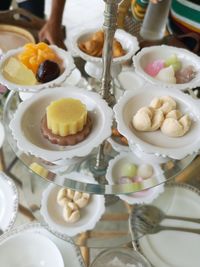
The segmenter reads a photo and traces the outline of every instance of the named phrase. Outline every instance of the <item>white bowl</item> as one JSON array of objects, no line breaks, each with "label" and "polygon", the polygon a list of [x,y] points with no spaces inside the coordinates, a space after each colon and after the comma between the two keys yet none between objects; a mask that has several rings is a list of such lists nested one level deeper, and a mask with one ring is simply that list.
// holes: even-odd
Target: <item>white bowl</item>
[{"label": "white bowl", "polygon": [[143,163],[150,164],[153,168],[153,176],[140,182],[134,182],[130,184],[122,184],[131,190],[136,193],[119,195],[120,198],[130,204],[141,203],[149,203],[153,201],[159,194],[163,192],[164,189],[163,184],[165,180],[162,170],[158,164],[143,161],[143,160],[138,158],[131,152],[127,153],[123,152],[110,161],[107,169],[106,178],[109,184],[119,184],[118,181],[120,179],[122,166],[127,163],[138,165],[145,164]]},{"label": "white bowl", "polygon": [[60,252],[54,243],[48,238],[38,233],[32,233],[24,232],[26,233],[21,233],[13,235],[3,242],[2,242],[0,246],[0,250],[1,266],[8,267],[14,267],[18,266],[23,267],[64,267],[64,263]]},{"label": "white bowl", "polygon": [[4,77],[3,72],[3,67],[8,58],[15,56],[23,51],[24,48],[19,48],[11,50],[4,54],[0,62],[0,83],[4,85],[9,89],[11,90],[27,92],[37,92],[41,90],[46,88],[55,87],[63,83],[70,74],[75,67],[73,60],[69,52],[65,51],[66,50],[61,49],[54,45],[51,45],[50,48],[51,48],[55,51],[59,58],[61,58],[63,62],[63,71],[60,76],[53,80],[49,82],[45,83],[41,83],[34,85],[21,85],[13,83],[9,81]]},{"label": "white bowl", "polygon": [[[10,127],[13,135],[17,142],[18,148],[26,153],[29,153],[48,161],[55,162],[75,157],[73,156],[81,157],[85,156],[91,152],[94,147],[96,147],[111,135],[111,129],[113,112],[106,102],[101,98],[99,94],[70,86],[62,87],[43,90],[20,104],[13,118],[10,123]],[[61,98],[69,98],[75,98],[81,100],[86,106],[93,123],[91,132],[85,140],[73,146],[61,146],[53,144],[45,138],[43,136],[40,129],[41,120],[45,113],[46,109],[50,102]]]},{"label": "white bowl", "polygon": [[[156,85],[168,88],[173,89],[175,88],[180,90],[191,89],[200,86],[200,57],[193,53],[185,49],[181,48],[174,47],[172,46],[163,45],[159,46],[155,46],[144,48],[138,53],[133,58],[136,73],[140,75],[146,80],[151,83]],[[144,69],[147,65],[148,63],[152,63],[154,60],[161,59],[165,60],[165,59],[169,58],[172,54],[176,54],[179,59],[184,67],[190,65],[194,66],[195,69],[197,73],[196,75],[190,82],[181,84],[173,84],[165,83],[154,78],[147,74]]]},{"label": "white bowl", "polygon": [[[63,235],[74,236],[78,234],[94,228],[96,224],[104,213],[105,211],[105,201],[104,196],[100,195],[92,195],[87,206],[81,209],[81,216],[80,220],[74,223],[69,223],[64,220],[62,213],[63,208],[57,204],[57,196],[58,192],[62,187],[50,184],[42,194],[41,209],[40,211],[45,221],[49,226],[53,230]],[[97,184],[93,177],[82,173],[73,172],[66,175],[68,179],[89,183]],[[64,180],[64,176],[59,178]]]},{"label": "white bowl", "polygon": [[182,159],[188,155],[193,154],[199,151],[200,147],[200,101],[194,99],[189,95],[183,93],[176,89],[170,90],[170,96],[175,99],[178,104],[180,110],[185,114],[189,114],[192,119],[192,124],[191,128],[184,136],[176,138],[169,137],[163,134],[160,130],[153,132],[144,132],[136,131],[132,125],[132,120],[133,116],[141,107],[149,105],[151,101],[154,97],[165,96],[169,96],[169,90],[148,84],[145,84],[143,88],[137,89],[133,91],[126,91],[124,95],[119,99],[118,103],[114,106],[115,118],[117,122],[118,131],[127,138],[131,149],[134,151],[135,146],[142,151],[146,153],[155,154],[156,156],[169,157],[175,159]]},{"label": "white bowl", "polygon": [[[82,58],[86,61],[87,61],[85,68],[86,72],[91,76],[97,79],[101,79],[103,67],[102,63],[102,59],[101,57],[97,57],[91,56],[87,54],[80,49],[78,45],[79,42],[82,41],[88,40],[89,37],[94,33],[100,30],[100,28],[90,28],[86,30],[84,29],[80,29],[73,35],[72,42],[74,53]],[[119,29],[117,29],[115,33],[115,37],[117,41],[119,41],[123,48],[126,52],[126,54],[120,57],[117,57],[113,58],[111,66],[111,73],[112,77],[117,77],[121,70],[121,64],[125,62],[131,58],[138,50],[139,46],[137,38],[128,33],[123,30]]]}]

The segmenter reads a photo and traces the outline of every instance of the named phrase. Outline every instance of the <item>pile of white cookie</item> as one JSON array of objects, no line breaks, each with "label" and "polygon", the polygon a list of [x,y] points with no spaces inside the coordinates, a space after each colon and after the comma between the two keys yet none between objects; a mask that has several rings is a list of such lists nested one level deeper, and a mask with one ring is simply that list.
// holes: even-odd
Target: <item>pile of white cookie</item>
[{"label": "pile of white cookie", "polygon": [[64,188],[63,188],[59,190],[57,196],[57,203],[61,206],[63,207],[63,217],[66,222],[70,223],[74,223],[78,221],[80,219],[81,215],[80,209],[81,209],[88,205],[90,198],[90,194],[82,192],[74,191],[70,189]]},{"label": "pile of white cookie", "polygon": [[170,137],[180,137],[186,134],[189,130],[191,126],[192,121],[188,114],[183,115],[181,111],[177,108],[177,103],[172,97],[168,96],[161,96],[163,97],[154,98],[148,107],[143,107],[137,111],[137,113],[133,116],[132,123],[135,129],[139,131],[155,131],[160,129],[162,133]]}]

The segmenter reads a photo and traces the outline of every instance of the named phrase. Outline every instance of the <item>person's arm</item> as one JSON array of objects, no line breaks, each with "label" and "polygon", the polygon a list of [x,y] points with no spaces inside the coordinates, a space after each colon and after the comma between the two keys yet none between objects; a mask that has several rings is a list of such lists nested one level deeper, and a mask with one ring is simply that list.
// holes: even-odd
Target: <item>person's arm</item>
[{"label": "person's arm", "polygon": [[46,41],[50,44],[55,44],[62,48],[65,48],[64,41],[64,35],[61,28],[62,23],[62,19],[65,5],[66,0],[52,0],[51,14],[50,15],[49,19],[43,27],[39,33],[39,37],[40,41]]}]

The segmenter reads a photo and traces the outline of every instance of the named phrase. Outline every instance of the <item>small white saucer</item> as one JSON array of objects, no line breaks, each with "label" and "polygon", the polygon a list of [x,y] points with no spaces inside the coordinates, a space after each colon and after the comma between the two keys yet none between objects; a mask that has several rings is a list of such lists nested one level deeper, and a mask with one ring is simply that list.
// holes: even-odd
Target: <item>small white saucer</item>
[{"label": "small white saucer", "polygon": [[[17,235],[22,233],[31,234],[36,233],[50,239],[57,247],[62,255],[65,267],[69,266],[70,267],[85,267],[79,248],[74,245],[73,246],[73,241],[68,237],[67,236],[59,235],[56,233],[51,231],[47,225],[45,224],[33,223],[29,223],[31,224],[25,224],[13,229],[7,233],[0,237],[0,247],[1,249],[1,245],[5,243],[9,238],[17,236]],[[27,262],[22,266],[29,266]],[[23,251],[21,251],[22,253],[23,255]]]},{"label": "small white saucer", "polygon": [[[68,85],[69,86],[47,89],[46,89],[34,95],[30,98],[20,104],[13,118],[10,123],[10,127],[13,135],[17,142],[18,148],[26,153],[29,153],[50,162],[57,162],[61,160],[70,159],[74,157],[81,157],[85,156],[91,152],[93,148],[95,148],[111,135],[111,129],[113,113],[112,109],[108,105],[105,100],[103,100],[99,94]],[[61,98],[73,98],[78,99],[85,104],[92,120],[92,130],[85,140],[73,146],[61,146],[53,144],[42,135],[40,128],[42,118],[45,114],[46,108],[51,102]]]},{"label": "small white saucer", "polygon": [[[134,192],[136,193],[119,195],[120,198],[130,204],[143,203],[151,203],[154,199],[158,197],[159,194],[163,192],[164,188],[163,184],[165,180],[164,175],[163,177],[163,172],[159,165],[154,163],[148,162],[153,168],[154,173],[153,174],[151,178],[145,179],[141,182],[136,182],[129,184],[123,184],[123,186],[126,186],[128,190],[129,187]],[[148,163],[138,158],[133,153],[129,152],[130,153],[122,152],[113,159],[111,160],[110,161],[107,169],[106,178],[109,184],[118,184],[118,180],[120,179],[122,166],[127,163],[129,163],[139,165],[146,163]],[[139,191],[146,189],[144,188],[148,189],[148,191],[144,191],[139,194]]]},{"label": "small white saucer", "polygon": [[120,83],[120,84],[124,90],[134,90],[136,88],[141,88],[144,84],[145,82],[143,78],[134,71],[134,69],[129,69],[131,70],[126,70],[121,72],[118,76],[118,80]]},{"label": "small white saucer", "polygon": [[54,87],[58,86],[63,83],[70,74],[75,67],[73,59],[70,53],[65,51],[66,50],[61,49],[54,45],[49,46],[54,50],[57,55],[63,60],[63,69],[64,69],[60,76],[53,80],[49,82],[45,83],[41,83],[34,85],[31,86],[23,85],[16,84],[9,81],[4,77],[3,72],[3,67],[6,61],[9,58],[18,54],[23,51],[22,47],[16,49],[10,50],[6,53],[3,56],[0,62],[0,83],[4,85],[10,90],[20,91],[25,92],[37,92],[43,89],[48,88]]},{"label": "small white saucer", "polygon": [[[49,226],[53,230],[64,235],[74,236],[85,231],[93,229],[105,211],[105,201],[104,196],[100,195],[92,195],[89,202],[87,206],[81,209],[81,217],[79,221],[75,223],[67,223],[64,219],[62,214],[63,208],[57,204],[57,197],[58,191],[62,188],[51,183],[42,194],[41,207],[40,211],[45,221]],[[69,179],[76,180],[83,182],[96,183],[93,177],[80,173],[73,172],[66,175]],[[64,179],[61,176],[60,179]]]},{"label": "small white saucer", "polygon": [[0,229],[4,232],[10,230],[14,223],[17,215],[18,209],[18,192],[16,187],[12,179],[8,177],[5,173],[1,172],[0,173]]}]

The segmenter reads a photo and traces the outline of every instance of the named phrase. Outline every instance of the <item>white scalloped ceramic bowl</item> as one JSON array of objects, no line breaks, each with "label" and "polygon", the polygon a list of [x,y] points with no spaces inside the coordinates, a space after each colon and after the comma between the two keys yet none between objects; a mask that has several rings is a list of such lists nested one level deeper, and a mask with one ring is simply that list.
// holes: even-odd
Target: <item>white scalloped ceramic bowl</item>
[{"label": "white scalloped ceramic bowl", "polygon": [[[102,75],[103,68],[102,63],[102,58],[100,57],[96,57],[88,55],[79,48],[78,43],[82,41],[88,40],[92,34],[100,30],[100,28],[90,28],[86,30],[84,29],[79,29],[74,35],[72,39],[72,42],[74,53],[82,58],[87,62],[85,66],[85,69],[88,74],[93,77],[97,79],[101,79]],[[121,64],[132,58],[131,57],[139,50],[139,46],[137,38],[128,33],[123,30],[119,29],[117,29],[115,33],[115,37],[121,44],[123,48],[126,52],[126,54],[120,57],[117,57],[113,58],[111,66],[111,73],[112,77],[117,77],[121,70],[122,69]]]},{"label": "white scalloped ceramic bowl", "polygon": [[[10,127],[19,149],[26,153],[29,153],[35,156],[51,162],[73,158],[74,156],[81,157],[88,155],[94,147],[96,147],[111,135],[111,129],[113,113],[112,110],[105,101],[101,98],[99,94],[82,89],[70,86],[56,88],[46,89],[33,96],[20,104],[13,118],[10,123]],[[81,100],[86,106],[92,120],[92,130],[86,139],[76,145],[70,146],[61,146],[50,143],[42,134],[40,128],[41,119],[45,114],[46,108],[50,103],[50,102],[62,98],[75,98]]]},{"label": "white scalloped ceramic bowl", "polygon": [[[120,63],[122,63],[128,60],[138,51],[139,47],[138,41],[137,38],[128,33],[123,30],[119,29],[117,29],[115,33],[115,37],[117,41],[119,41],[126,53],[124,56],[113,58],[113,64]],[[82,41],[88,40],[92,34],[100,30],[99,28],[90,28],[92,29],[82,30],[82,29],[77,33],[73,36],[73,47],[76,53],[82,58],[87,61],[95,62],[98,63],[102,62],[102,58],[100,57],[96,57],[88,55],[79,48],[78,43]]]},{"label": "white scalloped ceramic bowl", "polygon": [[[74,236],[78,234],[94,228],[96,224],[104,213],[105,211],[105,200],[104,196],[100,195],[92,195],[89,202],[87,206],[81,209],[81,216],[80,220],[75,223],[70,223],[66,222],[63,218],[62,213],[63,208],[57,204],[57,196],[58,192],[62,187],[50,184],[42,194],[41,207],[40,211],[45,221],[49,226],[51,228],[55,231],[62,234],[70,236]],[[68,179],[89,183],[95,184],[97,183],[93,177],[82,173],[74,172],[67,174]],[[64,179],[64,177],[60,177],[60,179]]]},{"label": "white scalloped ceramic bowl", "polygon": [[135,154],[131,153],[122,152],[109,162],[108,169],[107,168],[106,178],[109,184],[120,184],[118,182],[122,175],[122,166],[128,163],[137,165],[146,164],[150,164],[153,168],[153,174],[151,177],[140,182],[135,182],[131,184],[124,184],[122,185],[133,189],[137,193],[119,195],[120,198],[130,204],[143,203],[151,203],[157,196],[165,190],[163,184],[165,180],[162,170],[158,164],[153,164],[150,162],[146,162],[138,158]]},{"label": "white scalloped ceramic bowl", "polygon": [[[171,46],[162,45],[160,46],[155,46],[144,48],[138,53],[133,58],[136,73],[138,74],[147,81],[158,86],[160,86],[172,89],[175,88],[180,90],[191,89],[200,86],[200,57],[193,53],[185,49]],[[177,84],[163,83],[165,82],[160,81],[149,75],[144,70],[147,65],[147,64],[151,63],[155,60],[162,59],[164,60],[168,58],[174,54],[178,55],[177,56],[181,62],[183,67],[190,65],[194,67],[196,71],[196,75],[191,81],[187,83]]]},{"label": "white scalloped ceramic bowl", "polygon": [[55,266],[60,267],[64,267],[64,264],[62,256],[56,245],[47,237],[38,233],[33,233],[25,232],[23,233],[19,233],[12,236],[7,239],[1,243],[0,247],[0,251],[1,265],[7,267],[5,266],[13,267],[17,266],[26,267],[30,266],[31,267],[53,267]]},{"label": "white scalloped ceramic bowl", "polygon": [[3,72],[3,67],[6,61],[11,57],[15,56],[24,50],[22,49],[24,48],[19,48],[11,50],[4,54],[0,61],[0,83],[6,86],[8,89],[17,91],[28,92],[37,92],[41,90],[46,88],[55,87],[63,83],[70,74],[75,67],[73,60],[69,52],[65,51],[66,50],[61,49],[54,45],[49,46],[55,51],[58,56],[58,57],[62,59],[62,69],[61,75],[57,78],[49,82],[45,83],[39,83],[35,85],[21,85],[13,83],[9,81],[4,77]]},{"label": "white scalloped ceramic bowl", "polygon": [[[126,91],[124,95],[119,99],[118,103],[114,106],[115,118],[116,119],[119,132],[127,138],[131,149],[134,151],[135,145],[140,150],[146,153],[155,154],[156,156],[169,157],[175,159],[182,159],[188,155],[193,154],[199,151],[200,147],[200,101],[194,99],[190,96],[181,92],[181,91],[174,89],[169,91],[169,89],[163,89],[150,84],[145,84],[142,88],[131,91]],[[169,137],[163,134],[160,130],[153,132],[142,132],[135,130],[132,124],[132,119],[135,113],[143,106],[148,106],[154,97],[167,96],[170,95],[177,103],[180,110],[185,114],[189,114],[192,120],[192,124],[191,128],[184,136],[176,138]]]}]

